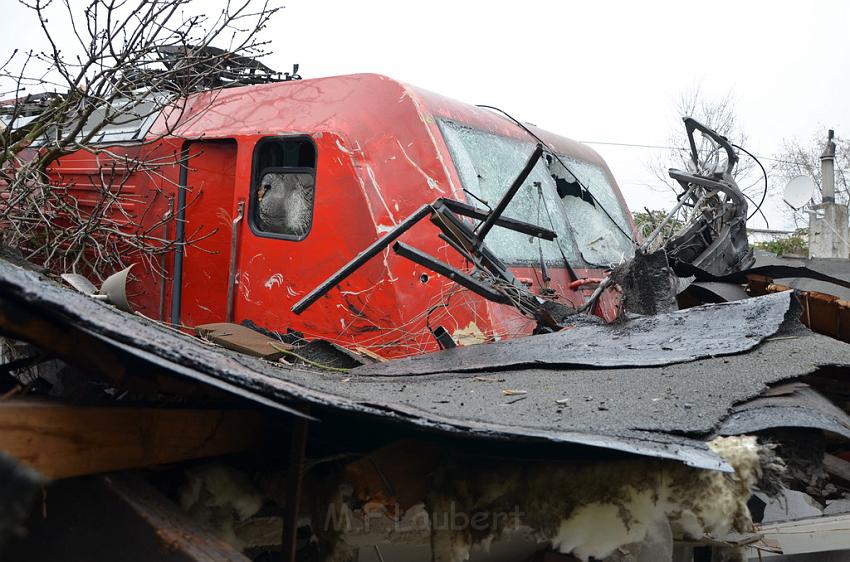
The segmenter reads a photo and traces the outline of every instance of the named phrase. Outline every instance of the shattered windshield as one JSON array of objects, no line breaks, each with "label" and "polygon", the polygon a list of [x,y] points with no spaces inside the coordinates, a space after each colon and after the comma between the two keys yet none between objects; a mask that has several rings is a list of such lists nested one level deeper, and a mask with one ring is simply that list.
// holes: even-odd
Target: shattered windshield
[{"label": "shattered windshield", "polygon": [[550,167],[570,223],[585,261],[597,265],[607,265],[618,264],[634,255],[634,246],[627,233],[632,231],[625,213],[605,172],[599,167],[588,162],[561,155],[560,160],[570,168],[568,172],[557,159],[552,159]]},{"label": "shattered windshield", "polygon": [[[578,259],[578,247],[584,262],[595,265],[611,265],[631,257],[633,251],[631,241],[620,229],[629,233],[628,221],[603,170],[586,162],[561,157],[590,193],[585,192],[574,179],[556,160],[551,164],[546,157],[540,160],[505,211],[506,216],[548,228],[556,232],[559,238],[552,242],[536,239],[514,231],[496,227],[488,234],[486,243],[500,258],[509,263],[534,263],[540,261],[540,254],[548,262],[562,263],[561,251],[572,263]],[[522,169],[537,144],[531,139],[527,141],[497,135],[442,118],[439,123],[464,189],[473,205],[494,207]]]},{"label": "shattered windshield", "polygon": [[[539,263],[541,254],[547,262],[563,264],[562,250],[568,260],[577,260],[575,246],[555,189],[554,182],[543,159],[541,158],[504,212],[505,216],[551,229],[558,235],[555,241],[546,241],[504,228],[494,227],[487,236],[486,244],[498,257],[508,263]],[[480,207],[494,207],[525,165],[537,144],[496,135],[447,120],[441,120],[440,125],[462,184],[469,197],[469,202]]]}]

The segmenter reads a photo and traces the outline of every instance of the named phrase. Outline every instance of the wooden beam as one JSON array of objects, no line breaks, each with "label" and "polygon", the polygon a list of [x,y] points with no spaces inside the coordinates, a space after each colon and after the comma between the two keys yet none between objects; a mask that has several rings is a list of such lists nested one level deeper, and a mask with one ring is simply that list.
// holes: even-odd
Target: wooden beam
[{"label": "wooden beam", "polygon": [[41,401],[12,400],[0,403],[0,449],[49,478],[56,479],[220,455],[255,448],[260,444],[268,420],[256,411],[236,410],[210,410],[137,407],[80,407]]},{"label": "wooden beam", "polygon": [[298,524],[299,509],[300,501],[308,432],[308,421],[303,418],[294,418],[291,433],[290,453],[286,484],[286,491],[282,530],[282,562],[296,562],[297,539],[296,535]]},{"label": "wooden beam", "polygon": [[[840,515],[816,517],[798,520],[757,525],[757,531],[763,534],[767,543],[777,545],[782,554],[786,556],[798,554],[807,554],[832,551],[842,551],[850,549],[850,533],[846,532],[850,524],[850,513]],[[751,560],[760,555],[766,558],[774,555],[770,552],[759,552],[754,549],[746,553]],[[814,560],[818,559],[813,557],[807,559]]]},{"label": "wooden beam", "polygon": [[177,377],[168,371],[144,361],[117,352],[114,348],[78,326],[65,326],[35,314],[33,310],[0,296],[0,335],[30,343],[86,373],[95,375],[115,387],[139,395],[154,397],[162,393],[204,398],[214,397],[220,400],[224,394],[216,389]]},{"label": "wooden beam", "polygon": [[850,462],[843,459],[827,453],[824,457],[823,464],[826,471],[829,475],[846,485],[850,483]]},{"label": "wooden beam", "polygon": [[279,341],[240,324],[228,323],[212,323],[195,327],[195,334],[225,348],[250,355],[261,357],[270,361],[276,361],[286,353],[280,349],[291,350],[293,346]]}]

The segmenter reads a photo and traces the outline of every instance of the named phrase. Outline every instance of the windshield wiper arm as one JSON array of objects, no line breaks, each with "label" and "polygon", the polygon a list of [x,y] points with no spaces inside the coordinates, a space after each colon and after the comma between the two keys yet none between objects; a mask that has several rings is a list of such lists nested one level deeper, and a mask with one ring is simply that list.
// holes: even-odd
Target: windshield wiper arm
[{"label": "windshield wiper arm", "polygon": [[527,178],[543,154],[543,145],[538,143],[523,169],[520,172],[494,209],[489,214],[485,220],[481,223],[476,231],[476,235],[473,244],[476,250],[480,247],[488,233],[496,223]]}]

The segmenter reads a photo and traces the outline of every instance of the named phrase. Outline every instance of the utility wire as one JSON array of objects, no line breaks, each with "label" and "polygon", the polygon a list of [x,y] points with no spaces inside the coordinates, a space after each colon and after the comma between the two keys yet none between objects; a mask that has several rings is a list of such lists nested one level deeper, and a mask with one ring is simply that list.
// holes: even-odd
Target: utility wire
[{"label": "utility wire", "polygon": [[[764,187],[761,199],[756,208],[747,218],[748,221],[757,212],[759,212],[765,200],[768,190],[768,176],[766,170],[757,157],[742,147],[731,143],[730,144],[735,148],[744,152],[754,160],[762,170],[764,178]],[[767,225],[767,219],[762,212],[762,217]]]},{"label": "utility wire", "polygon": [[482,104],[478,104],[477,107],[489,109],[499,112],[512,121],[519,127],[544,146],[549,149],[550,153],[554,156],[565,170],[571,174],[583,191],[589,195],[617,229],[631,242],[635,244],[634,236],[624,230],[597,198],[581,181],[578,177],[566,164],[551,145],[542,139],[524,124],[505,111],[497,107]]},{"label": "utility wire", "polygon": [[[584,144],[597,145],[602,145],[649,149],[676,150],[686,152],[691,151],[688,148],[662,145],[638,144],[634,143],[613,142],[607,141],[577,141]],[[784,160],[763,156],[757,156],[761,159],[780,163],[791,164],[797,164],[797,162]],[[754,159],[757,157],[751,154]]]},{"label": "utility wire", "polygon": [[[553,155],[559,162],[574,178],[584,191],[588,193],[617,228],[630,240],[634,242],[633,237],[624,231],[598,200],[566,165],[554,149],[526,126],[502,109],[492,106],[479,104],[478,107],[494,110],[501,113],[545,146],[549,147]],[[761,210],[768,191],[768,178],[766,170],[759,159],[780,163],[795,164],[794,162],[763,156],[757,156],[740,146],[730,143],[735,148],[742,151],[752,158],[762,170],[764,178],[764,187],[761,199],[747,219],[752,218],[756,213],[760,214],[769,228],[767,218]],[[690,151],[686,148],[662,145],[656,145],[632,143],[626,143],[607,141],[577,141],[585,144],[615,146],[650,149]],[[750,196],[742,192],[744,196],[754,204],[756,203]]]},{"label": "utility wire", "polygon": [[[735,148],[745,153],[755,161],[762,170],[764,178],[764,187],[761,199],[758,204],[748,195],[742,191],[742,194],[756,206],[752,213],[746,218],[748,220],[758,213],[769,227],[767,219],[761,209],[768,193],[768,176],[766,170],[759,159],[773,161],[778,163],[797,164],[794,162],[763,156],[757,156],[740,146],[733,143],[729,143]],[[618,146],[636,148],[689,151],[689,149],[678,147],[659,145],[652,145],[628,143],[623,143],[603,141],[578,141],[587,144]]]}]

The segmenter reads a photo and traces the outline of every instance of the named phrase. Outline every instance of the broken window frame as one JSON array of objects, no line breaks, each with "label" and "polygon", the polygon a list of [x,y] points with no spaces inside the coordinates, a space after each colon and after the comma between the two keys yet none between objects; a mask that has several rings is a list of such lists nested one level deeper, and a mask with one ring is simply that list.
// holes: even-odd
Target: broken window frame
[{"label": "broken window frame", "polygon": [[[551,175],[568,180],[561,171],[565,171],[577,181],[576,185],[582,193],[586,193],[590,200],[585,200],[583,196],[576,198],[592,206],[593,210],[576,207],[579,203],[568,195],[561,196],[560,200],[569,223],[572,227],[576,245],[581,253],[583,261],[592,267],[611,267],[634,257],[634,244],[627,234],[631,228],[628,221],[626,211],[618,199],[613,179],[605,169],[597,164],[569,155],[558,153],[558,158],[548,164]],[[593,247],[594,239],[582,229],[581,212],[588,217],[595,215],[603,218],[601,222],[610,225],[602,231],[612,233],[611,242],[619,246],[622,255],[616,256],[617,248],[612,247],[600,250]],[[602,254],[609,253],[600,259],[593,259],[596,253]],[[569,164],[570,168],[565,168],[564,164]]]},{"label": "broken window frame", "polygon": [[[555,191],[554,180],[548,180],[542,188],[547,192],[551,189],[551,205],[547,212],[545,203],[541,208],[543,213],[540,218],[539,227],[552,228],[558,232],[558,241],[553,241],[554,245],[546,250],[545,262],[548,267],[558,269],[564,267],[564,260],[579,267],[589,267],[583,259],[560,199]],[[486,129],[480,128],[450,117],[437,117],[438,126],[449,153],[451,162],[463,187],[467,203],[476,205],[478,197],[485,197],[487,194],[480,193],[477,187],[466,185],[456,153],[457,147],[446,132],[446,128],[459,128],[468,129],[477,134],[484,135],[520,145],[528,145],[529,151],[533,150],[535,143],[526,139],[509,136]],[[491,237],[488,241],[490,247],[498,257],[510,267],[538,267],[540,262],[538,241],[526,255],[508,255]],[[563,228],[559,229],[547,219],[548,212],[560,216]],[[507,213],[505,218],[512,218],[533,224],[537,222],[527,217],[512,217],[514,208]],[[541,161],[535,167],[536,172],[544,171],[547,178],[551,178],[545,162]],[[463,143],[462,149],[468,152],[469,148]],[[505,192],[500,192],[495,197],[501,197]],[[504,182],[504,190],[509,185]],[[504,180],[509,181],[505,176]]]},{"label": "broken window frame", "polygon": [[[94,128],[101,127],[86,144],[96,146],[112,146],[143,142],[151,128],[161,114],[164,107],[167,103],[167,97],[159,95],[153,95],[142,99],[117,98],[96,108],[88,118],[76,137],[77,141],[84,139]],[[42,147],[55,141],[60,134],[59,125],[63,130],[70,131],[78,122],[72,118],[63,124],[51,124],[44,134],[33,140],[32,147]],[[39,111],[32,109],[25,115],[17,117],[11,125],[7,116],[0,116],[0,124],[16,129],[24,126],[38,118]],[[108,119],[107,125],[102,123]]]},{"label": "broken window frame", "polygon": [[[255,144],[252,155],[252,168],[251,181],[249,193],[248,224],[252,234],[258,237],[292,241],[302,241],[312,232],[315,210],[316,186],[316,174],[318,158],[318,151],[315,142],[311,136],[300,134],[294,135],[280,135],[263,137]],[[312,176],[313,182],[313,195],[310,210],[310,220],[308,228],[300,235],[279,233],[263,230],[259,220],[259,203],[258,196],[259,181],[269,172],[280,173],[307,174]],[[275,142],[295,141],[308,141],[313,149],[313,167],[297,166],[269,166],[261,167],[260,156],[260,151],[264,145]]]}]

